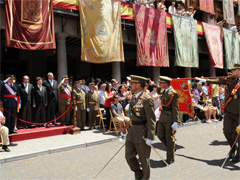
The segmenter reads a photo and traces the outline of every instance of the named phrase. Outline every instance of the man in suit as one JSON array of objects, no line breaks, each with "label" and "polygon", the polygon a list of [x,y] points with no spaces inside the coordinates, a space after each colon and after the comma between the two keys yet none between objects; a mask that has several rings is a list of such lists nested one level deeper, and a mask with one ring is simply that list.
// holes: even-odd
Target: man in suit
[{"label": "man in suit", "polygon": [[[21,103],[18,95],[18,93],[19,95],[17,86],[13,83],[13,81],[15,77],[12,75],[8,75],[6,81],[5,79],[2,85],[3,106],[8,112],[4,111],[4,115],[6,118],[6,126],[8,127],[10,135],[12,133],[16,133],[15,128],[14,130],[15,124],[15,118],[20,107],[20,103]],[[11,113],[12,115],[8,114]],[[15,116],[12,116],[13,115]]]},{"label": "man in suit", "polygon": [[164,89],[161,99],[162,107],[161,115],[157,126],[157,135],[161,142],[166,146],[167,150],[167,159],[166,161],[169,165],[175,162],[175,139],[174,135],[177,129],[177,125],[179,121],[179,112],[178,99],[178,95],[176,91],[170,86],[170,82],[173,80],[171,78],[164,76],[159,76],[159,79],[160,87]]},{"label": "man in suit", "polygon": [[[237,127],[240,128],[240,116],[240,64],[234,64],[233,69],[232,67],[231,74],[232,72],[231,78],[224,79],[205,79],[195,78],[198,80],[203,82],[207,82],[209,84],[217,84],[221,85],[222,84],[226,85],[225,98],[225,104],[223,108],[222,106],[222,109],[224,113],[223,132],[225,136],[230,147],[232,147],[235,140],[237,136],[237,134],[235,131]],[[229,155],[229,157],[232,161],[233,162],[240,162],[240,138],[238,138],[238,148],[236,144],[235,144],[231,151]]]},{"label": "man in suit", "polygon": [[99,107],[98,98],[98,91],[96,90],[95,83],[90,83],[90,91],[88,91],[87,96],[87,110],[89,113],[89,126],[90,128],[88,129],[92,130],[94,126],[96,119],[97,112]]},{"label": "man in suit", "polygon": [[70,85],[69,84],[69,79],[67,75],[63,77],[61,82],[60,83],[57,88],[60,92],[59,105],[60,109],[60,113],[63,114],[66,110],[67,112],[61,118],[61,123],[64,127],[64,125],[69,125],[70,123],[70,114],[71,110],[69,108],[71,104],[72,100],[71,93],[72,93],[72,89]]},{"label": "man in suit", "polygon": [[37,84],[34,88],[33,99],[33,108],[35,108],[35,122],[40,123],[45,123],[46,121],[45,113],[48,102],[47,97],[47,93],[46,86],[45,88],[42,84],[42,79],[41,77],[37,77],[36,80]]},{"label": "man in suit", "polygon": [[[32,120],[32,101],[33,89],[33,85],[29,83],[29,76],[25,75],[24,77],[23,75],[23,81],[20,85],[19,83],[19,91],[21,102],[21,118],[26,121],[31,122]],[[26,123],[24,123],[24,128],[26,128]],[[28,127],[30,126],[29,124]]]},{"label": "man in suit", "polygon": [[84,90],[82,88],[82,81],[80,80],[78,81],[76,81],[75,84],[76,88],[74,89],[73,90],[72,96],[73,100],[77,101],[76,102],[77,110],[76,114],[77,126],[81,128],[82,132],[84,129],[86,118],[86,94]]},{"label": "man in suit", "polygon": [[[55,79],[54,81],[54,76],[52,72],[47,73],[48,79],[43,82],[43,86],[45,86],[47,90],[48,103],[47,110],[47,114],[46,119],[47,117],[47,122],[48,122],[54,119],[57,110],[58,100],[58,88],[57,90],[58,83]],[[56,124],[56,121],[54,121],[53,124]],[[49,125],[50,124],[46,125],[49,126]]]},{"label": "man in suit", "polygon": [[[127,136],[126,141],[125,157],[127,162],[131,169],[135,174],[135,179],[146,179],[146,180],[150,178],[150,164],[149,159],[150,157],[151,147],[150,147],[155,136],[155,129],[156,127],[154,109],[154,102],[152,98],[148,94],[144,93],[144,88],[146,85],[147,78],[139,76],[131,75],[131,79],[130,83],[131,89],[134,94],[130,101],[130,109],[129,107],[130,118],[132,121],[132,126],[131,126]],[[136,156],[138,154],[142,169]],[[143,136],[145,139],[144,141]]]}]

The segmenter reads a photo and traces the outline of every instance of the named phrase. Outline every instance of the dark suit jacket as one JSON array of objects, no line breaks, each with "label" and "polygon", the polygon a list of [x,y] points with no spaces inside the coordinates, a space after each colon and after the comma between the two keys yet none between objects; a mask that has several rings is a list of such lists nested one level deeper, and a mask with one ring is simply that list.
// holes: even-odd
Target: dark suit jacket
[{"label": "dark suit jacket", "polygon": [[[11,94],[5,86],[5,83],[3,83],[2,86],[1,91],[2,89],[2,93],[3,105],[5,107],[17,107],[17,100],[16,102],[15,98],[4,98],[4,95],[11,95]],[[15,93],[15,95],[17,95],[18,97],[19,93],[18,88],[14,83],[12,88]],[[20,103],[20,100],[19,101]]]},{"label": "dark suit jacket", "polygon": [[47,90],[48,103],[49,102],[51,102],[49,101],[56,99],[54,100],[58,101],[58,88],[57,90],[58,82],[55,80],[53,80],[53,87],[51,84],[49,81],[50,80],[47,80],[43,82],[43,86],[45,86]]},{"label": "dark suit jacket", "polygon": [[19,83],[18,89],[19,87],[19,92],[21,99],[21,106],[24,107],[24,106],[28,101],[31,105],[32,104],[33,90],[33,85],[29,83],[28,86],[28,94],[26,91],[23,83],[21,83],[20,85]]},{"label": "dark suit jacket", "polygon": [[34,85],[33,93],[34,91],[33,96],[33,105],[37,105],[35,106],[37,107],[41,105],[45,105],[44,106],[48,103],[47,95],[47,92],[46,87],[42,86],[42,90],[41,92],[37,85],[35,87]]}]

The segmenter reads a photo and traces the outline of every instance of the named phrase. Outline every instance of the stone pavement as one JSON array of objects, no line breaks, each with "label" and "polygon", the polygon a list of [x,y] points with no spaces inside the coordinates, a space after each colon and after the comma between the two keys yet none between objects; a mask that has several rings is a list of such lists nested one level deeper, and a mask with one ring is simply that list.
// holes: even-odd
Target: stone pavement
[{"label": "stone pavement", "polygon": [[[233,163],[228,161],[222,171],[220,168],[230,148],[227,144],[224,136],[222,133],[222,122],[219,122],[215,128],[215,124],[201,124],[179,128],[176,136],[178,140],[177,143],[176,162],[168,167],[163,167],[163,163],[153,150],[151,154],[151,180],[166,179],[172,179],[176,180],[189,179],[228,179],[230,180],[239,179],[240,167],[240,163]],[[110,141],[110,142],[93,146],[79,148],[67,151],[51,154],[47,154],[32,158],[16,161],[0,164],[0,170],[1,180],[10,179],[89,179],[93,179],[102,168],[119,149],[120,147],[124,145],[124,141]],[[115,157],[96,179],[134,179],[133,171],[131,172],[124,158],[124,148]],[[157,138],[154,143],[154,146],[159,153],[165,158],[165,149]],[[99,134],[96,136],[108,136]]]},{"label": "stone pavement", "polygon": [[11,143],[9,147],[11,151],[12,152],[4,152],[0,147],[0,164],[17,160],[24,159],[37,156],[39,155],[50,154],[57,152],[69,150],[82,147],[86,147],[98,144],[109,142],[116,140],[118,140],[118,138],[115,133],[116,132],[107,133],[103,133],[103,131],[93,129],[95,130],[91,131],[84,131],[79,134],[74,135],[68,134],[61,135],[41,138],[21,141]]}]

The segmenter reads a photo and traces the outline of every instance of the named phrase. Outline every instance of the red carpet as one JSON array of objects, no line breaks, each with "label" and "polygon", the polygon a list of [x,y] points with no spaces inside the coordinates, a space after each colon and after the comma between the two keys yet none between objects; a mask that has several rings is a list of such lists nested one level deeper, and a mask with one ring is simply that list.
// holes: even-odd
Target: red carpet
[{"label": "red carpet", "polygon": [[39,138],[58,135],[64,134],[68,134],[72,126],[52,126],[48,128],[44,127],[35,128],[21,129],[18,130],[18,133],[10,134],[9,136],[10,142],[13,142],[25,140]]}]

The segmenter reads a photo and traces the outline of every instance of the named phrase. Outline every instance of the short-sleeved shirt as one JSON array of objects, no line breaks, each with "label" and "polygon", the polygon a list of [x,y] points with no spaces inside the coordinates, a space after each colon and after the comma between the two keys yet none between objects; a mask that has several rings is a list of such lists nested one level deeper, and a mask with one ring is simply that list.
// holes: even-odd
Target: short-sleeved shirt
[{"label": "short-sleeved shirt", "polygon": [[[111,109],[112,111],[115,110],[118,115],[122,116],[123,107],[122,106],[120,103],[117,105],[114,103],[112,104],[111,105]],[[112,112],[113,115],[114,118],[114,115]]]},{"label": "short-sleeved shirt", "polygon": [[213,92],[212,97],[218,97],[219,95],[219,85],[215,84],[212,85]]}]

